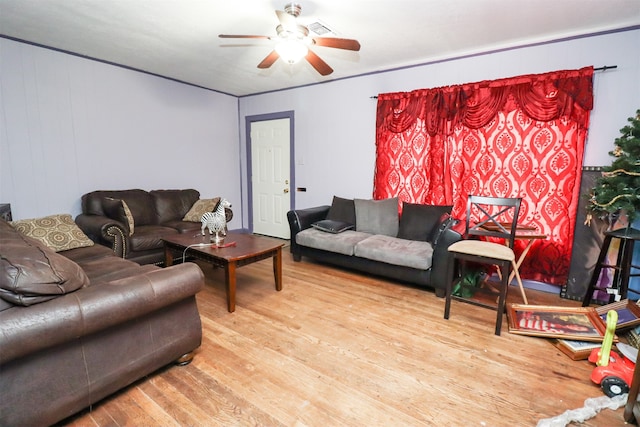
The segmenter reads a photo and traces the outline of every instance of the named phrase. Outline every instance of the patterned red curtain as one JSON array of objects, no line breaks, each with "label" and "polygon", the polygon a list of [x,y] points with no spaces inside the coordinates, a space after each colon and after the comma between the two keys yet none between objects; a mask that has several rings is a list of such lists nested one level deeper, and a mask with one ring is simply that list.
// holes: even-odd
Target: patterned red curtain
[{"label": "patterned red curtain", "polygon": [[[453,204],[453,216],[462,218],[465,213],[467,194],[524,198],[520,215],[523,222],[537,226],[539,230],[550,237],[546,240],[536,241],[520,270],[522,277],[559,285],[566,284],[570,263],[584,147],[593,100],[592,87],[593,67],[518,77],[402,93],[381,94],[378,98],[376,146],[376,163],[373,198],[397,197],[406,202],[429,204]],[[516,252],[521,250],[526,242],[519,242]]]}]

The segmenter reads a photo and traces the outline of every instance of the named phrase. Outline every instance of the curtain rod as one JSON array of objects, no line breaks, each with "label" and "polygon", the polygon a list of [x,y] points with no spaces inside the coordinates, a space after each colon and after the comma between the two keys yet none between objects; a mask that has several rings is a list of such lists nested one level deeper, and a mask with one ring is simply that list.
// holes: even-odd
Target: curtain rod
[{"label": "curtain rod", "polygon": [[[611,69],[616,69],[618,65],[614,65],[610,66],[606,65],[605,66],[594,68],[594,71],[605,71]],[[370,96],[370,99],[376,99],[379,97],[376,95],[374,96]]]}]

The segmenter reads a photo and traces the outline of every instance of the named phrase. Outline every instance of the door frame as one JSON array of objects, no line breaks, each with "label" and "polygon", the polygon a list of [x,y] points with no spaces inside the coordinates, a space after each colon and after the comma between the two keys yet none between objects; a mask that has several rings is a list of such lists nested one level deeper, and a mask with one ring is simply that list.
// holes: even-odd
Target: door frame
[{"label": "door frame", "polygon": [[245,116],[245,123],[246,152],[247,190],[247,207],[249,232],[253,232],[254,225],[253,216],[253,196],[252,169],[252,155],[251,132],[251,125],[255,122],[283,119],[289,119],[289,124],[290,138],[289,143],[290,149],[289,172],[290,204],[289,209],[293,209],[295,205],[295,162],[294,151],[295,144],[294,127],[294,111],[283,111],[272,113],[259,115]]}]

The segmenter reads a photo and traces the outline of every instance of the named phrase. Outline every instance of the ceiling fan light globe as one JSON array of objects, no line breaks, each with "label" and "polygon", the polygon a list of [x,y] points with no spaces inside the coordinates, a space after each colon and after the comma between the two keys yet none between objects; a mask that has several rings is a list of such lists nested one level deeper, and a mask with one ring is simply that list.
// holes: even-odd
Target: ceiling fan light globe
[{"label": "ceiling fan light globe", "polygon": [[290,64],[293,64],[299,61],[306,56],[308,52],[308,48],[302,41],[293,39],[283,40],[276,44],[275,49],[279,56],[286,62]]}]

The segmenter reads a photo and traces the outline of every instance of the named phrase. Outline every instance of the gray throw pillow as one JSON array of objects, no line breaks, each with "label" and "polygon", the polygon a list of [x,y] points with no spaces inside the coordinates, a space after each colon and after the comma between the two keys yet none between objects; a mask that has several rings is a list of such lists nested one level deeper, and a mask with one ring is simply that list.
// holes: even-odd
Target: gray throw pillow
[{"label": "gray throw pillow", "polygon": [[374,234],[380,234],[395,237],[397,236],[399,226],[398,209],[398,197],[380,200],[372,200],[354,199],[356,219],[356,231],[363,232]]}]

